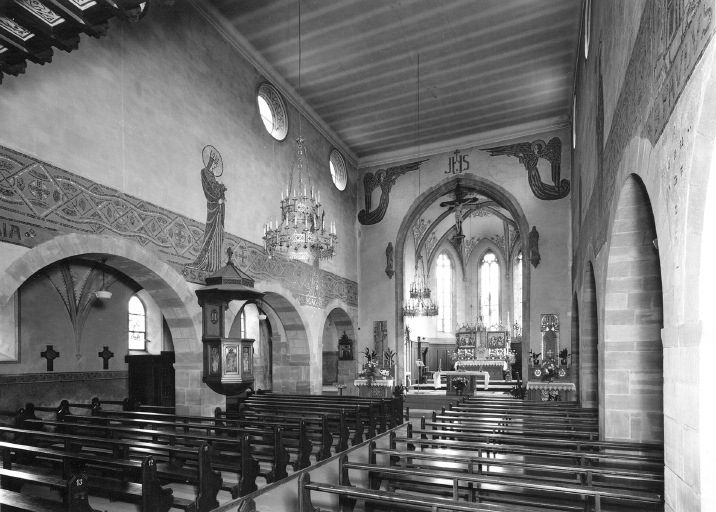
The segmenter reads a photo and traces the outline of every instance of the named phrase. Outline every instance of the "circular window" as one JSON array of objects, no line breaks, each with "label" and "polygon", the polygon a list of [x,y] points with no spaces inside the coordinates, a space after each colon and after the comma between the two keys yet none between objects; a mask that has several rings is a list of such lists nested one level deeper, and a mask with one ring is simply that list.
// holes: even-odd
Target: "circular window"
[{"label": "circular window", "polygon": [[257,98],[260,116],[269,134],[277,140],[284,140],[288,132],[287,113],[283,100],[275,87],[268,83],[264,83],[259,88]]},{"label": "circular window", "polygon": [[342,191],[346,188],[347,182],[347,172],[344,158],[338,150],[334,149],[330,152],[329,164],[331,175],[334,183],[337,188]]}]

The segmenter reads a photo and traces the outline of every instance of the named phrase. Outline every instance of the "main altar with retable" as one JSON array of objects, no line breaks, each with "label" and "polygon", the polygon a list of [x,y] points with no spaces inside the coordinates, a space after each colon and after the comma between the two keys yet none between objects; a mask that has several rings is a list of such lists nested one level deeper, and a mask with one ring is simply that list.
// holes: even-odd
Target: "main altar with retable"
[{"label": "main altar with retable", "polygon": [[[510,363],[514,361],[514,357],[510,351],[510,338],[509,331],[501,326],[495,326],[489,329],[480,322],[475,326],[464,325],[456,333],[456,349],[451,358],[454,371],[442,372],[438,374],[447,376],[448,393],[458,389],[471,393],[480,388],[481,375],[485,375],[484,384],[486,390],[490,380],[501,380],[510,375]],[[435,381],[440,382],[438,376]],[[453,383],[458,383],[457,387]]]}]

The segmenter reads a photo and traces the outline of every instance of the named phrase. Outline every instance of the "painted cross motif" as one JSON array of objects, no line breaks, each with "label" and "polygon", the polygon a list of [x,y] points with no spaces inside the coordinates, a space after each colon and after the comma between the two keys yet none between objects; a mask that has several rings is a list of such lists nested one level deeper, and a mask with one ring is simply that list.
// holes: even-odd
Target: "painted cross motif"
[{"label": "painted cross motif", "polygon": [[103,359],[103,369],[107,370],[108,368],[109,358],[110,360],[113,356],[114,358],[114,353],[109,350],[108,346],[104,346],[102,351],[98,352],[98,356]]},{"label": "painted cross motif", "polygon": [[60,353],[53,348],[53,345],[46,345],[46,350],[41,352],[40,356],[47,360],[47,371],[54,371],[53,364],[54,359],[59,357]]}]

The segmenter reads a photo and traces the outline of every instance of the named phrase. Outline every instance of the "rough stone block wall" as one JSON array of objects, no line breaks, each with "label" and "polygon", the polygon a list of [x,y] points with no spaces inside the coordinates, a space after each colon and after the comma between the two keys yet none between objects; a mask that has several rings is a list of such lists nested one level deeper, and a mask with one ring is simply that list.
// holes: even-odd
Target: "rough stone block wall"
[{"label": "rough stone block wall", "polygon": [[610,242],[605,299],[604,367],[605,391],[605,438],[641,441],[663,441],[663,378],[661,328],[663,323],[661,277],[658,251],[655,245],[656,233],[651,206],[641,181],[637,178],[629,178],[622,191],[615,217]]}]

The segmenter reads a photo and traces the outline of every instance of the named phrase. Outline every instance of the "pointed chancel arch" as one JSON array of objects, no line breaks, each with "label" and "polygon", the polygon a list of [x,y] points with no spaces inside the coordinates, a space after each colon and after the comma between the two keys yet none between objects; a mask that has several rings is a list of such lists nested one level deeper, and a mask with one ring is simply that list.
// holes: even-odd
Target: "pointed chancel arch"
[{"label": "pointed chancel arch", "polygon": [[[405,325],[402,313],[402,306],[404,298],[405,244],[412,225],[432,204],[442,196],[454,190],[458,180],[463,189],[468,192],[476,192],[487,197],[506,209],[514,220],[520,233],[529,233],[529,224],[523,211],[515,197],[502,187],[490,181],[476,175],[468,174],[457,177],[448,177],[422,193],[411,205],[401,223],[396,240],[394,253],[396,257],[395,268],[395,305],[396,331],[395,336],[397,347],[402,347],[405,336]],[[523,288],[526,292],[523,304],[523,318],[529,318],[530,308],[530,300],[528,291],[530,290],[530,270],[527,259],[523,260]],[[527,369],[530,341],[529,328],[523,332],[523,360],[522,375],[528,375]],[[399,380],[404,383],[405,367],[405,355],[400,348],[397,352]],[[528,253],[527,239],[524,235],[521,239],[523,255]]]},{"label": "pointed chancel arch", "polygon": [[605,294],[604,371],[604,438],[609,439],[624,439],[638,441],[662,441],[664,432],[663,407],[663,349],[661,335],[663,324],[663,310],[660,261],[656,241],[656,230],[651,204],[646,189],[638,176],[630,174],[622,187],[609,241]]}]

